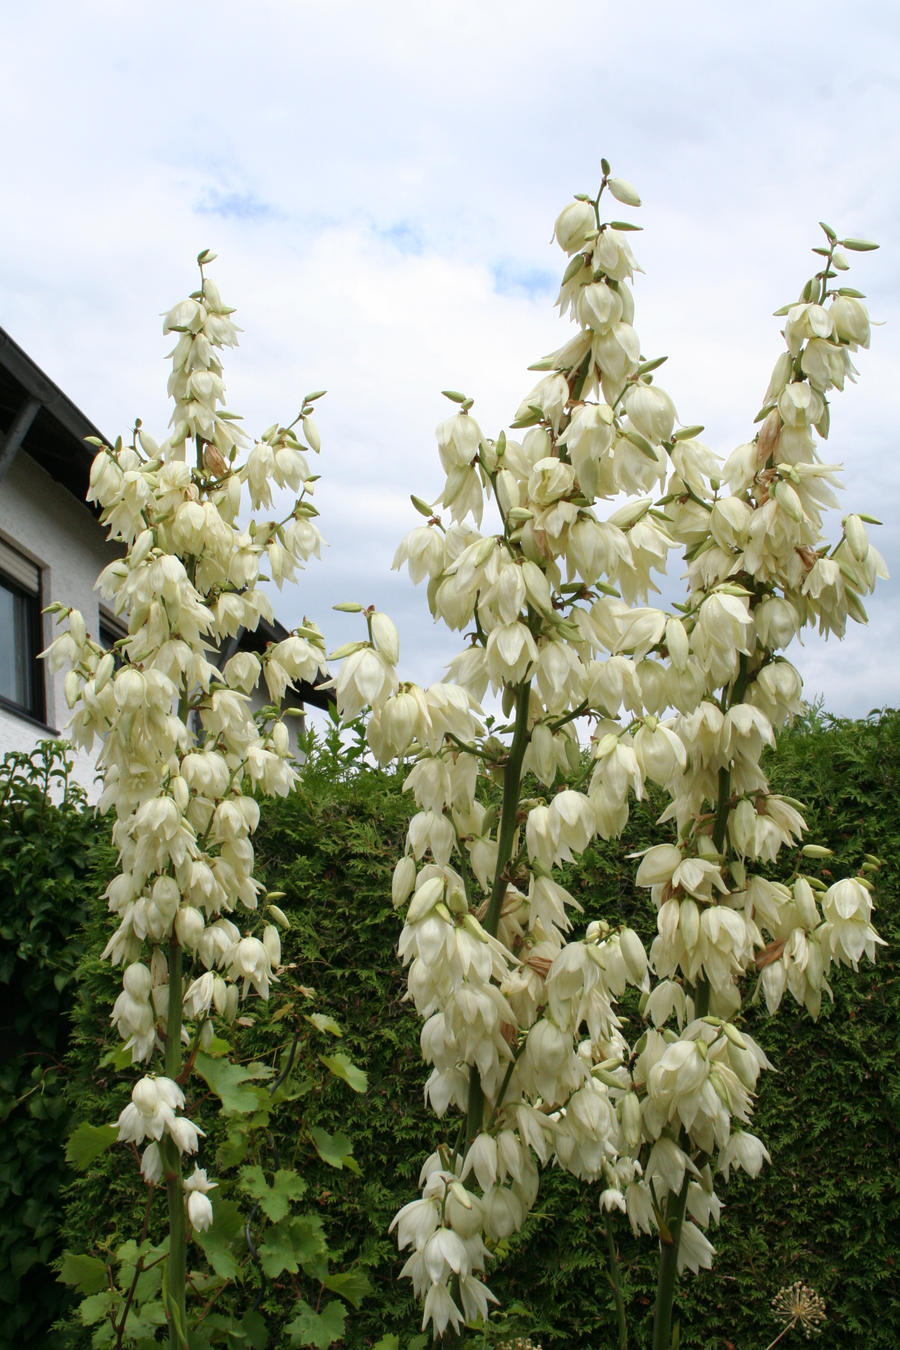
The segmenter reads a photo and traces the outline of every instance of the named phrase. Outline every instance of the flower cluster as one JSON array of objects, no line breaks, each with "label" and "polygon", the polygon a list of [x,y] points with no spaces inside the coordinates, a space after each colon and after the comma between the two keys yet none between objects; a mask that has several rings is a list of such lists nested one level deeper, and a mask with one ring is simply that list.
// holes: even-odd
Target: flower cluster
[{"label": "flower cluster", "polygon": [[[826,887],[802,865],[789,886],[771,882],[757,869],[801,840],[805,826],[798,804],[770,792],[759,759],[779,727],[800,708],[800,678],[781,653],[806,623],[840,634],[884,569],[859,516],[849,516],[834,549],[821,539],[824,508],[835,503],[836,468],[820,463],[814,438],[827,434],[827,394],[853,372],[849,356],[869,339],[860,299],[828,285],[843,264],[831,231],[825,266],[786,314],[786,350],[771,381],[756,437],[721,465],[694,426],[678,427],[673,401],[653,380],[660,360],[645,360],[633,325],[631,225],[601,222],[598,197],[574,200],[556,220],[556,239],[569,256],[558,303],[577,323],[576,336],[537,365],[541,378],[520,405],[509,436],[485,437],[464,394],[447,391],[457,410],[436,431],[445,484],[434,505],[412,498],[426,522],[407,535],[394,560],[426,585],[431,614],[470,639],[442,682],[424,690],[398,680],[396,635],[387,617],[368,611],[369,639],[344,649],[336,695],[347,716],[370,704],[369,743],[378,760],[413,760],[406,784],[417,804],[393,881],[394,904],[406,910],[400,945],[430,1073],[425,1093],[439,1116],[456,1107],[466,1119],[422,1171],[422,1195],[396,1217],[399,1244],[413,1251],[405,1267],[436,1333],[485,1315],[484,1256],[520,1227],[537,1193],[538,1165],[551,1160],[602,1187],[601,1206],[626,1213],[634,1231],[663,1232],[676,1219],[678,1268],[710,1265],[714,1251],[703,1230],[720,1215],[713,1179],[737,1167],[756,1175],[769,1154],[749,1129],[758,1073],[769,1064],[760,1047],[736,1025],[747,975],[757,976],[772,1010],[786,989],[816,1015],[830,965],[874,955],[869,872]],[[658,934],[648,954],[634,931],[594,917],[580,938],[572,934],[579,907],[553,872],[579,856],[595,836],[618,835],[649,781],[669,794],[675,841],[648,850],[637,871],[658,909]],[[688,562],[686,603],[666,611],[650,599],[673,549]],[[640,991],[644,1024],[629,1028],[619,1002],[628,985]],[[638,194],[606,169],[601,190],[634,207]],[[491,690],[506,722],[486,721],[479,705]],[[590,726],[590,758],[585,764],[574,728]],[[539,796],[523,797],[525,774],[537,781]],[[494,501],[493,531],[482,529],[489,502]]]},{"label": "flower cluster", "polygon": [[[293,427],[273,426],[239,459],[247,440],[225,408],[220,349],[236,344],[236,328],[204,268],[213,255],[200,254],[201,288],[167,314],[163,329],[176,335],[169,389],[175,403],[170,437],[158,444],[137,424],[133,444],[98,445],[88,493],[123,553],[101,573],[97,587],[127,632],[110,652],[88,635],[82,615],[67,610],[68,626],[45,653],[54,668],[67,667],[66,694],[74,713],[69,734],[84,749],[102,741],[97,761],[103,780],[100,810],[113,813],[119,870],[105,893],[117,926],[103,955],[124,967],[122,990],[111,1017],[136,1062],[148,1062],[157,1050],[165,1051],[167,1077],[144,1077],[119,1120],[119,1138],[154,1140],[144,1157],[144,1176],[156,1181],[161,1167],[156,1140],[171,1136],[180,1151],[195,1151],[197,1130],[173,1112],[184,1103],[177,1079],[181,1039],[209,1043],[214,1013],[233,1020],[241,995],[252,990],[265,999],[281,958],[277,924],[287,922],[274,905],[260,922],[251,839],[260,815],[253,789],[284,796],[294,784],[288,729],[275,707],[290,682],[324,674],[324,644],[318,629],[308,622],[281,641],[244,650],[236,639],[272,618],[271,602],[259,584],[269,576],[280,585],[320,547],[306,450],[320,448],[310,395]],[[207,1227],[211,1213],[205,1172],[189,1185],[188,1213],[195,1226]],[[281,502],[286,508],[278,518],[241,523],[245,494],[253,511]],[[271,706],[254,719],[250,696],[264,684]]]}]

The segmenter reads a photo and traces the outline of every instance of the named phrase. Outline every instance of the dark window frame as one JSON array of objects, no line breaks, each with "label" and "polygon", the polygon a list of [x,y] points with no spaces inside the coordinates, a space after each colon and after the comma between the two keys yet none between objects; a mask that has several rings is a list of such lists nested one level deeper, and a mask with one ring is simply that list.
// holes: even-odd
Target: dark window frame
[{"label": "dark window frame", "polygon": [[44,666],[39,657],[43,647],[43,623],[40,573],[38,569],[38,591],[33,593],[10,575],[0,567],[0,586],[21,602],[25,618],[25,635],[13,628],[14,642],[25,641],[29,673],[29,686],[27,702],[21,702],[0,692],[0,707],[28,720],[39,726],[46,728],[46,695]]},{"label": "dark window frame", "polygon": [[98,627],[98,644],[107,651],[113,651],[116,670],[121,667],[124,660],[121,649],[116,649],[115,644],[129,636],[128,627],[120,618],[104,608],[99,610]]}]

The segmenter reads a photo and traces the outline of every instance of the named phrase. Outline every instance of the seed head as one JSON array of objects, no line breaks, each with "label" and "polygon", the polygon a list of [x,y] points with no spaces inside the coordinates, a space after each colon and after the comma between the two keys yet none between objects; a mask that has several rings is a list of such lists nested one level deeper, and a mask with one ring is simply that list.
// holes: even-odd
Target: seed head
[{"label": "seed head", "polygon": [[796,1281],[791,1285],[781,1288],[772,1300],[772,1306],[775,1317],[787,1326],[799,1325],[807,1339],[821,1331],[820,1323],[824,1322],[826,1318],[824,1299],[813,1289],[801,1281]]}]

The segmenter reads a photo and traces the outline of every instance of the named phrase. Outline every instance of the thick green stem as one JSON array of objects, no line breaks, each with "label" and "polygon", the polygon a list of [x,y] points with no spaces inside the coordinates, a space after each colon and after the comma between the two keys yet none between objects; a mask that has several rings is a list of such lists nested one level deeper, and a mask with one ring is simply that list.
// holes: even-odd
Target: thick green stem
[{"label": "thick green stem", "polygon": [[611,1217],[607,1214],[605,1224],[605,1230],[608,1254],[609,1277],[614,1294],[616,1309],[618,1329],[618,1338],[616,1350],[627,1350],[628,1339],[626,1311],[618,1275],[618,1257],[612,1233]]},{"label": "thick green stem", "polygon": [[710,994],[710,985],[708,980],[705,976],[699,975],[693,986],[694,1012],[695,1019],[707,1016],[709,1012]]},{"label": "thick green stem", "polygon": [[530,681],[518,686],[516,691],[514,732],[509,755],[504,771],[503,796],[499,831],[497,860],[492,891],[484,925],[490,936],[496,936],[502,905],[508,882],[506,870],[510,860],[518,813],[523,761],[528,742],[528,712],[531,686]]},{"label": "thick green stem", "polygon": [[[714,847],[718,853],[724,855],[726,850],[728,817],[731,804],[732,786],[732,770],[730,764],[722,764],[718,772],[717,797],[712,838]],[[723,693],[722,704],[725,711],[742,702],[749,682],[750,670],[748,657],[744,653],[740,654],[738,675],[732,687]],[[702,976],[696,982],[694,988],[695,1016],[702,1017],[709,1012],[710,987],[707,979]]]},{"label": "thick green stem", "polygon": [[681,1190],[677,1196],[670,1194],[666,1209],[665,1230],[660,1233],[660,1260],[654,1316],[652,1350],[671,1350],[673,1308],[677,1281],[677,1259],[690,1179],[686,1172]]},{"label": "thick green stem", "polygon": [[479,1071],[476,1065],[470,1065],[466,1126],[466,1147],[470,1144],[482,1130],[484,1117],[484,1094]]},{"label": "thick green stem", "polygon": [[720,854],[724,852],[727,835],[727,824],[731,793],[731,767],[721,766],[718,772],[718,791],[713,833],[713,844],[716,850]]},{"label": "thick green stem", "polygon": [[[161,1144],[165,1169],[170,1241],[167,1268],[169,1331],[169,1350],[187,1350],[186,1279],[186,1221],[181,1159],[177,1146],[170,1137]],[[168,952],[168,995],[165,1064],[166,1076],[176,1082],[182,1067],[181,1029],[182,1025],[182,949],[174,937],[170,940]]]},{"label": "thick green stem", "polygon": [[[514,731],[508,759],[504,770],[503,795],[498,840],[497,860],[490,900],[484,922],[484,929],[492,936],[496,936],[508,881],[506,873],[511,856],[517,820],[524,754],[528,743],[528,713],[531,681],[518,686],[516,691]],[[466,1135],[468,1145],[483,1128],[484,1108],[484,1094],[478,1070],[473,1064],[470,1069]]]}]

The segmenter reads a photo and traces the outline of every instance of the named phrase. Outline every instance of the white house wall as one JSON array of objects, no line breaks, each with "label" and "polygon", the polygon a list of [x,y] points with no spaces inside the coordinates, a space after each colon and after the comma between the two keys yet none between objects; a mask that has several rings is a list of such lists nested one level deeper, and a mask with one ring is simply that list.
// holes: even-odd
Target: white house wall
[{"label": "white house wall", "polygon": [[[106,542],[105,531],[91,511],[51,477],[28,455],[20,452],[0,484],[0,539],[37,565],[41,574],[41,598],[43,607],[55,602],[78,609],[84,616],[89,634],[96,638],[99,633],[99,598],[94,586],[99,573],[117,553],[114,547]],[[0,705],[0,759],[7,751],[31,751],[39,740],[64,733],[70,714],[64,695],[64,671],[53,674],[46,667],[43,672],[45,693],[46,729]],[[73,750],[75,778],[85,787],[92,801],[99,796],[93,756]],[[303,717],[287,717],[292,752],[298,756],[298,734],[304,729]],[[59,633],[54,615],[42,616],[44,648]],[[250,704],[255,710],[269,700],[256,690]],[[289,696],[286,702],[303,707]]]},{"label": "white house wall", "polygon": [[[81,610],[90,633],[96,638],[99,631],[99,597],[93,588],[100,570],[115,556],[103,529],[86,505],[82,505],[26,454],[20,452],[0,484],[0,538],[38,566],[41,573],[41,596],[44,607],[56,601]],[[63,731],[70,715],[64,696],[64,672],[53,675],[45,668],[44,679],[47,732],[33,722],[0,706],[0,756],[10,750],[30,751],[38,740]],[[93,757],[74,751],[76,777],[90,791],[94,778]],[[44,647],[58,634],[54,615],[42,616]]]}]

